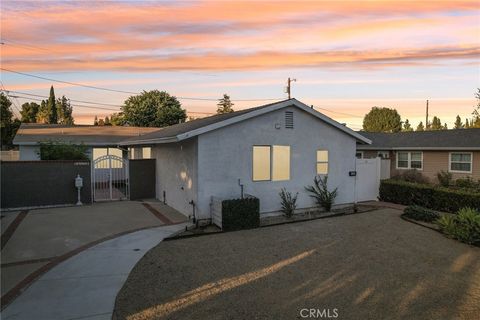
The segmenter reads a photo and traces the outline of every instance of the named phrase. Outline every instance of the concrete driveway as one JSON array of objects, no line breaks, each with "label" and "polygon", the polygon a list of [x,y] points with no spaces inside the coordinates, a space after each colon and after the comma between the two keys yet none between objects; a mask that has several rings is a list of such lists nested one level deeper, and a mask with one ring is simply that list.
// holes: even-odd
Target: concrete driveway
[{"label": "concrete driveway", "polygon": [[2,212],[1,288],[2,298],[2,307],[14,300],[27,287],[37,278],[61,262],[96,244],[136,230],[174,224],[186,221],[186,217],[157,201],[138,202],[132,201],[107,202],[86,206],[43,209],[18,212]]},{"label": "concrete driveway", "polygon": [[163,242],[146,254],[133,270],[117,298],[114,318],[134,320],[145,319],[290,319],[317,318],[337,315],[339,319],[480,319],[480,249],[447,238],[436,232],[402,220],[399,216],[401,211],[390,209],[381,209],[372,212],[258,229]]}]

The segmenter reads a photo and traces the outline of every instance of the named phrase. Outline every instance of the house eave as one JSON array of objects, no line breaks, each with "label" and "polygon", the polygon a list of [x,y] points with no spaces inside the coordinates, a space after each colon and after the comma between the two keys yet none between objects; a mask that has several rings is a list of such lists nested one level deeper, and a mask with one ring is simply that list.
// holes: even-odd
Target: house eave
[{"label": "house eave", "polygon": [[371,151],[379,150],[383,151],[383,150],[387,151],[408,150],[419,150],[440,151],[447,151],[451,150],[464,151],[475,151],[480,150],[480,147],[425,147],[385,147],[366,145],[357,145],[357,150],[364,151],[373,150]]}]

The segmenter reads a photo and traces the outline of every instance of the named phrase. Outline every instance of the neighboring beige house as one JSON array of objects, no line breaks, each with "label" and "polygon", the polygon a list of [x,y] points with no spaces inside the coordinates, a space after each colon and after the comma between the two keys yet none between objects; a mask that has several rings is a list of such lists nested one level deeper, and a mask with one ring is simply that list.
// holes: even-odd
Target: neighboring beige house
[{"label": "neighboring beige house", "polygon": [[357,158],[372,158],[379,157],[391,159],[391,177],[405,170],[416,169],[435,183],[437,174],[441,170],[452,173],[454,179],[469,177],[475,180],[480,180],[480,128],[473,129],[461,129],[415,132],[381,133],[361,132],[361,134],[372,141],[372,145],[357,145]]}]

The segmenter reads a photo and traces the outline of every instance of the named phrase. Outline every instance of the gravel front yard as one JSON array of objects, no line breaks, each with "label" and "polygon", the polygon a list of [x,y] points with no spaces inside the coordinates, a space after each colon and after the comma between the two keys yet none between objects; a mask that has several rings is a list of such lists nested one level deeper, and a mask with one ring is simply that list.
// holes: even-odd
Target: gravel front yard
[{"label": "gravel front yard", "polygon": [[133,270],[117,298],[114,319],[300,319],[309,312],[303,308],[330,311],[331,317],[337,311],[339,319],[480,319],[480,249],[451,240],[436,232],[399,219],[401,212],[393,209],[381,209],[373,212],[265,228],[163,242],[146,254]]}]

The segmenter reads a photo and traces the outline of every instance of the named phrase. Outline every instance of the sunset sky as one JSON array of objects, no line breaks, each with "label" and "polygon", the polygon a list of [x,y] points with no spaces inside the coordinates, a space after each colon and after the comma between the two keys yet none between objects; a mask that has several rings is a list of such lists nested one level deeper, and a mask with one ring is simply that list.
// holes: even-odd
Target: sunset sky
[{"label": "sunset sky", "polygon": [[[288,76],[298,79],[292,88],[293,96],[357,130],[361,127],[363,115],[373,106],[394,107],[415,126],[424,118],[425,100],[430,99],[430,114],[438,116],[451,127],[457,113],[463,118],[470,117],[475,103],[474,93],[480,85],[480,3],[476,1],[248,1],[241,2],[224,1],[9,1],[1,0],[2,68],[43,77],[128,92],[156,89],[165,90],[179,98],[188,112],[216,112],[216,100],[226,93],[232,97],[237,110],[287,98],[284,89]],[[57,95],[89,102],[73,103],[76,123],[92,123],[94,115],[102,117],[117,110],[129,94],[124,92],[104,91],[30,77],[2,70],[2,85],[14,95],[25,97],[28,92],[34,100],[48,95],[50,85],[54,85]],[[13,100],[17,106],[30,99],[17,98]],[[81,106],[100,106],[105,109],[86,108]]]}]

